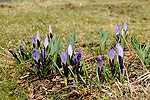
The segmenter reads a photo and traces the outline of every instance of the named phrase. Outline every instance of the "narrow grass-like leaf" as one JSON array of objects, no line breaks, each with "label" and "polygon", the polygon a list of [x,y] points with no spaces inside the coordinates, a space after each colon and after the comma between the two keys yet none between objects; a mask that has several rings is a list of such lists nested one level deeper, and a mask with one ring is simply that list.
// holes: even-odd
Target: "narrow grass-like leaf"
[{"label": "narrow grass-like leaf", "polygon": [[68,68],[76,81],[77,83],[77,80],[75,76],[75,75],[69,65]]}]

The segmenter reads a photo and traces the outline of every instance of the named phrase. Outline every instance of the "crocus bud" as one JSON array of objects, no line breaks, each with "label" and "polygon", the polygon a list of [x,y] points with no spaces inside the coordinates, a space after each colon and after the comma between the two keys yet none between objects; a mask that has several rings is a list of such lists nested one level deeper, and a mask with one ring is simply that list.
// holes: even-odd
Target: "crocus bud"
[{"label": "crocus bud", "polygon": [[113,66],[114,62],[115,51],[113,49],[109,49],[108,52],[109,58],[110,66]]},{"label": "crocus bud", "polygon": [[42,50],[41,53],[42,64],[45,65],[46,61],[45,56],[45,52],[46,51]]},{"label": "crocus bud", "polygon": [[23,48],[21,43],[19,43],[19,47],[21,54],[24,60],[24,55]]},{"label": "crocus bud", "polygon": [[39,48],[40,46],[40,34],[38,30],[37,32],[37,36],[36,34],[37,40],[37,44]]},{"label": "crocus bud", "polygon": [[20,64],[21,62],[18,58],[15,52],[11,49],[9,49],[9,51],[13,56],[14,57],[19,61]]},{"label": "crocus bud", "polygon": [[118,57],[120,65],[121,72],[123,75],[123,51],[122,47],[118,42],[115,47],[117,52]]},{"label": "crocus bud", "polygon": [[78,75],[78,73],[79,65],[81,57],[81,54],[79,50],[77,50],[75,56],[75,58],[73,58],[73,61],[76,65],[76,71]]},{"label": "crocus bud", "polygon": [[118,24],[116,26],[116,33],[118,39],[119,37],[120,28]]},{"label": "crocus bud", "polygon": [[48,39],[47,35],[44,42],[44,45],[45,51],[48,45]]},{"label": "crocus bud", "polygon": [[71,62],[73,51],[72,46],[70,45],[69,44],[68,48],[69,60],[71,64]]},{"label": "crocus bud", "polygon": [[40,58],[40,55],[39,50],[33,50],[32,55],[37,64],[41,63],[39,62]]},{"label": "crocus bud", "polygon": [[63,65],[64,73],[66,77],[68,76],[67,71],[66,65],[67,61],[67,56],[68,58],[67,52],[62,51],[61,56],[61,60]]},{"label": "crocus bud", "polygon": [[35,48],[35,38],[32,34],[32,40],[33,48]]},{"label": "crocus bud", "polygon": [[101,55],[100,54],[97,60],[97,66],[99,78],[99,82],[101,85],[101,77],[102,67],[102,63],[103,63]]},{"label": "crocus bud", "polygon": [[61,56],[61,60],[64,68],[65,66],[66,68],[67,56],[67,52],[62,51]]},{"label": "crocus bud", "polygon": [[127,28],[127,23],[125,21],[124,26],[124,30],[126,34]]},{"label": "crocus bud", "polygon": [[49,31],[50,37],[52,40],[53,37],[53,33],[51,25],[49,25]]},{"label": "crocus bud", "polygon": [[38,64],[35,64],[35,68],[37,75],[39,72],[39,68]]}]

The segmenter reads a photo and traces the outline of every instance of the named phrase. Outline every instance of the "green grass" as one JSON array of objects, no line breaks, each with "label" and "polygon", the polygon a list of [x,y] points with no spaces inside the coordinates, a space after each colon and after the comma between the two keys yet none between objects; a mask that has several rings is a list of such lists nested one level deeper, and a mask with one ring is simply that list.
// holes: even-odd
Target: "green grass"
[{"label": "green grass", "polygon": [[[0,94],[2,98],[12,99],[16,98],[20,99],[25,97],[23,93],[17,92],[12,97],[10,94],[14,88],[18,88],[20,92],[22,89],[18,87],[15,81],[18,77],[12,77],[7,74],[10,74],[11,67],[13,68],[16,66],[9,66],[16,62],[12,61],[12,56],[7,52],[10,48],[16,51],[19,46],[19,42],[24,41],[27,43],[30,42],[31,44],[31,37],[32,35],[36,36],[36,32],[39,31],[43,41],[45,34],[49,34],[48,28],[50,23],[52,26],[54,35],[60,34],[61,38],[61,43],[64,44],[63,47],[66,47],[66,38],[72,34],[72,28],[76,26],[76,42],[81,44],[86,43],[87,37],[89,37],[89,41],[93,43],[99,43],[99,34],[100,28],[104,28],[105,32],[109,32],[111,36],[115,33],[116,24],[119,24],[121,29],[123,27],[123,23],[127,21],[128,27],[127,35],[128,33],[129,37],[133,36],[142,35],[141,41],[146,42],[150,40],[150,15],[149,17],[150,9],[150,0],[128,0],[124,1],[118,0],[106,0],[108,1],[100,0],[72,0],[74,1],[66,0],[31,0],[25,1],[13,2],[8,2],[0,3],[0,49],[0,90]],[[87,53],[87,49],[77,48],[82,51],[81,53],[84,59]],[[11,77],[14,80],[10,81]],[[130,44],[130,38],[129,41],[127,40]]]}]

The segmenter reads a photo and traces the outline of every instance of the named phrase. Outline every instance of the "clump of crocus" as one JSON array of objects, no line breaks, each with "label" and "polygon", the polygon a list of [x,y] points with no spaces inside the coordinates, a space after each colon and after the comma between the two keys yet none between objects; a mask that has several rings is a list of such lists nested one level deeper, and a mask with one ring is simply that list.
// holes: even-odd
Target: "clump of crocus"
[{"label": "clump of crocus", "polygon": [[63,66],[65,76],[67,77],[67,73],[68,75],[67,70],[67,59],[68,57],[67,52],[62,51],[61,55],[61,59]]},{"label": "clump of crocus", "polygon": [[115,47],[117,52],[118,58],[119,59],[120,67],[122,75],[123,75],[123,51],[122,47],[118,42]]},{"label": "clump of crocus", "polygon": [[114,63],[114,61],[115,51],[113,49],[109,49],[108,52],[110,65],[112,70]]},{"label": "clump of crocus", "polygon": [[39,50],[35,50],[35,48],[32,53],[32,55],[34,59],[39,66],[40,62],[40,60],[39,62],[40,58],[40,54]]},{"label": "clump of crocus", "polygon": [[75,64],[77,74],[78,76],[79,63],[80,63],[81,55],[80,51],[78,50],[77,49],[75,56],[75,58],[73,58],[73,61]]},{"label": "clump of crocus", "polygon": [[15,52],[11,49],[9,49],[9,51],[13,56],[14,57],[19,61],[20,64],[21,62],[18,58]]},{"label": "clump of crocus", "polygon": [[71,64],[72,58],[73,50],[71,45],[68,46],[68,51],[70,64]]},{"label": "clump of crocus", "polygon": [[21,54],[24,60],[24,55],[23,48],[21,43],[19,43],[19,47]]},{"label": "clump of crocus", "polygon": [[49,31],[50,37],[52,40],[53,37],[53,33],[51,25],[49,25]]},{"label": "clump of crocus", "polygon": [[116,35],[118,40],[119,40],[119,36],[120,28],[118,24],[116,26]]},{"label": "clump of crocus", "polygon": [[35,38],[32,34],[32,40],[33,48],[35,48]]},{"label": "clump of crocus", "polygon": [[37,36],[36,34],[37,42],[38,47],[40,47],[40,34],[38,30],[37,32]]},{"label": "clump of crocus", "polygon": [[46,35],[44,43],[44,49],[46,50],[48,46],[48,37]]},{"label": "clump of crocus", "polygon": [[99,79],[99,83],[101,84],[101,77],[102,67],[102,63],[103,63],[101,55],[100,54],[97,60],[97,66]]}]

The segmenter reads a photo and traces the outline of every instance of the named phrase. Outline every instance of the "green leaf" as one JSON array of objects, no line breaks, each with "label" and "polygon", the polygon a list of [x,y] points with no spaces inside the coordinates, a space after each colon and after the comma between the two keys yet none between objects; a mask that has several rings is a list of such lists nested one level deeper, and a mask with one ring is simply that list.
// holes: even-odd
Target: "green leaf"
[{"label": "green leaf", "polygon": [[28,69],[29,70],[30,70],[36,74],[36,73],[35,69],[25,66],[22,66]]},{"label": "green leaf", "polygon": [[143,52],[144,53],[143,58],[145,61],[145,58],[150,48],[150,41],[146,46]]},{"label": "green leaf", "polygon": [[145,63],[146,65],[150,65],[150,53],[146,59],[145,58]]}]

